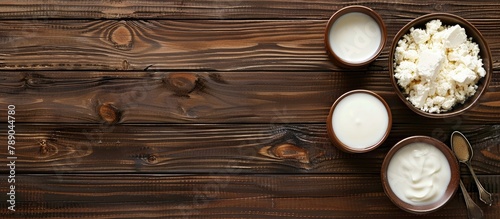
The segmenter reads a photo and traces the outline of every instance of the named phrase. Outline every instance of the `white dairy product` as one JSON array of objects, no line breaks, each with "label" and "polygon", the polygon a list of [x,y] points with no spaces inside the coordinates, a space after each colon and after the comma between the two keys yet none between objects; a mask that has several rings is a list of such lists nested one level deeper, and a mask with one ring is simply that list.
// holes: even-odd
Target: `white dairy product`
[{"label": "white dairy product", "polygon": [[451,170],[446,158],[440,150],[430,144],[418,142],[407,145],[398,150],[391,159],[388,166],[387,175],[388,182],[391,189],[399,199],[407,203],[415,205],[424,205],[431,204],[440,199],[444,194],[451,179]]},{"label": "white dairy product", "polygon": [[467,38],[467,36],[464,29],[459,26],[460,25],[455,25],[451,27],[448,30],[443,32],[444,36],[443,37],[443,43],[446,49],[447,48],[455,48],[462,44],[466,42]]},{"label": "white dairy product", "polygon": [[389,126],[389,115],[385,106],[379,99],[372,95],[367,93],[353,93],[341,99],[334,109],[332,117],[332,125],[335,136],[344,144],[355,149],[363,149],[374,145],[382,140]]},{"label": "white dairy product", "polygon": [[435,113],[445,112],[451,110],[456,104],[465,102],[467,98],[475,94],[477,87],[477,81],[486,75],[482,60],[479,56],[479,46],[475,43],[468,39],[464,28],[457,25],[449,27],[442,26],[441,20],[431,20],[426,25],[426,30],[410,28],[410,33],[405,35],[399,40],[395,52],[395,63],[394,75],[399,85],[404,91],[408,95],[407,99],[415,106],[421,110],[428,112]]},{"label": "white dairy product", "polygon": [[329,39],[332,50],[338,57],[347,62],[352,63],[361,63],[367,61],[375,55],[381,43],[382,33],[380,27],[372,17],[363,13],[357,12],[352,12],[343,15],[336,20],[332,26],[329,33]]},{"label": "white dairy product", "polygon": [[437,51],[425,50],[421,52],[420,53],[418,58],[417,67],[417,71],[421,77],[426,78],[424,79],[434,80],[438,74],[440,70],[445,58],[444,56],[444,52],[440,51]]}]

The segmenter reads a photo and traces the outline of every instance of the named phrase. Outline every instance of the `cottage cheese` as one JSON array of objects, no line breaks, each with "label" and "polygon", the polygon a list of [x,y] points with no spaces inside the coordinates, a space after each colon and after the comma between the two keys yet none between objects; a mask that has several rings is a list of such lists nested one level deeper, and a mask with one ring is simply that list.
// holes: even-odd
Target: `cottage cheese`
[{"label": "cottage cheese", "polygon": [[394,76],[399,84],[408,95],[407,99],[415,106],[421,110],[428,112],[435,113],[445,112],[450,110],[458,103],[464,103],[467,98],[475,94],[478,80],[485,76],[486,72],[483,66],[483,62],[479,55],[480,50],[477,44],[468,39],[464,28],[457,24],[449,27],[443,26],[440,20],[432,20],[426,24],[426,30],[411,28],[409,34],[404,35],[398,43],[395,53],[395,63]]}]

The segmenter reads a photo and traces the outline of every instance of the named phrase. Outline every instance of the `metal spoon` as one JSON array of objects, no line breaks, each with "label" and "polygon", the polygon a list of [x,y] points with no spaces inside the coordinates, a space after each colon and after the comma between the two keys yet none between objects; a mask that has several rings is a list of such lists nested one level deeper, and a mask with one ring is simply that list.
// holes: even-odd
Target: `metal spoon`
[{"label": "metal spoon", "polygon": [[470,219],[480,219],[484,217],[484,215],[482,209],[472,200],[467,191],[461,179],[460,181],[460,186],[463,194],[467,209],[468,217]]},{"label": "metal spoon", "polygon": [[463,134],[458,131],[454,131],[451,136],[451,143],[452,149],[460,162],[466,164],[470,171],[477,186],[479,193],[480,200],[486,204],[492,206],[492,195],[486,191],[478,179],[472,167],[471,166],[470,162],[472,158],[473,154],[472,148],[469,142]]}]

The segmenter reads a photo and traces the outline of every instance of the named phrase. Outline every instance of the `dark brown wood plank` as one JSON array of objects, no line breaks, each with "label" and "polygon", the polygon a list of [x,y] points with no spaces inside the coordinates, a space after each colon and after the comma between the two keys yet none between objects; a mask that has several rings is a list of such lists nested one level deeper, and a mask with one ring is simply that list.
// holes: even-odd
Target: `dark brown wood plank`
[{"label": "dark brown wood plank", "polygon": [[[461,130],[469,137],[474,149],[473,166],[479,174],[500,174],[500,125],[486,126],[463,125],[454,120],[440,125],[420,123],[394,125],[392,132],[384,144],[375,151],[364,154],[348,154],[340,152],[328,139],[325,125],[321,124],[249,124],[209,125],[205,124],[175,125],[43,125],[16,124],[16,151],[18,172],[23,173],[100,173],[207,173],[215,171],[225,171],[232,173],[347,173],[355,174],[366,173],[379,174],[384,155],[397,142],[412,135],[425,135],[437,138],[447,143],[452,130]],[[0,163],[7,163],[7,149],[0,152]],[[6,142],[6,127],[0,127],[0,140]],[[1,168],[1,173],[8,170]],[[463,173],[469,173],[464,169]]]},{"label": "dark brown wood plank", "polygon": [[199,21],[160,21],[156,20],[124,21],[114,21],[48,20],[46,21],[1,21],[2,29],[0,45],[3,49],[0,59],[0,69],[50,69],[121,70],[166,69],[213,70],[306,69],[310,70],[329,69],[333,67],[329,61],[323,48],[321,32],[325,23],[321,21]]},{"label": "dark brown wood plank", "polygon": [[[221,172],[208,175],[113,175],[18,175],[16,186],[16,213],[7,211],[7,201],[0,202],[0,218],[69,218],[73,217],[84,218],[454,218],[466,218],[466,210],[461,194],[457,194],[448,204],[438,211],[425,215],[416,215],[405,212],[393,205],[383,192],[379,175],[310,175],[306,176],[286,175],[225,175]],[[488,182],[488,189],[498,198],[500,175],[480,176],[481,181]],[[500,213],[499,201],[495,201],[491,207],[480,204],[485,214],[485,218],[496,218]],[[470,191],[473,191],[470,178],[463,178]],[[8,187],[4,179],[0,183],[1,188]],[[471,195],[477,202],[477,195],[474,191]]]},{"label": "dark brown wood plank", "polygon": [[[80,123],[215,123],[267,123],[271,122],[292,123],[324,123],[332,103],[344,92],[355,89],[369,89],[381,94],[391,106],[394,123],[412,123],[416,117],[428,122],[441,120],[422,118],[408,109],[394,93],[388,77],[388,73],[384,71],[366,72],[223,72],[75,72],[70,71],[58,72],[5,71],[0,73],[0,109],[4,109],[11,104],[16,106],[17,122]],[[500,123],[500,73],[495,72],[490,88],[477,106],[460,118],[463,123]],[[0,110],[0,117],[6,118],[7,110]]]},{"label": "dark brown wood plank", "polygon": [[343,7],[356,4],[369,6],[378,12],[387,16],[401,17],[406,18],[433,12],[444,12],[458,14],[472,18],[500,18],[496,10],[500,5],[497,1],[492,0],[479,3],[464,0],[446,1],[430,1],[406,2],[398,0],[370,1],[353,0],[349,1],[338,1],[318,0],[314,1],[302,0],[280,0],[266,1],[254,0],[250,1],[234,0],[208,0],[172,1],[150,0],[118,1],[78,0],[62,3],[58,0],[21,0],[13,1],[3,1],[0,5],[0,19],[23,19],[70,18],[99,19],[103,18],[111,19],[235,19],[327,19],[335,11]]},{"label": "dark brown wood plank", "polygon": [[[486,189],[494,194],[494,205],[490,207],[480,204],[488,219],[500,216],[499,190],[500,176],[500,54],[498,1],[426,1],[415,3],[392,0],[377,1],[283,0],[264,1],[218,0],[169,1],[151,0],[79,0],[71,1],[49,0],[10,0],[0,4],[0,142],[6,142],[6,105],[16,104],[16,191],[17,213],[8,212],[6,201],[0,202],[0,218],[423,218],[466,218],[466,210],[460,193],[443,210],[424,216],[409,214],[395,207],[382,192],[379,175],[382,159],[394,143],[410,135],[430,135],[446,142],[452,130],[462,130],[474,146],[473,165]],[[323,30],[329,16],[339,8],[354,4],[366,5],[381,13],[389,28],[388,45],[397,30],[413,18],[431,12],[450,12],[467,18],[482,31],[492,48],[495,73],[491,86],[476,108],[463,116],[437,120],[421,118],[407,109],[394,95],[386,73],[388,48],[367,72],[345,72],[330,63],[323,48]],[[366,154],[346,154],[337,150],[328,140],[324,121],[330,105],[343,92],[359,88],[369,89],[381,94],[390,104],[394,115],[394,127],[389,138],[381,148]],[[476,188],[466,169],[462,166],[462,177],[473,198],[478,202]],[[8,163],[6,150],[0,150],[0,166]],[[7,180],[0,180],[0,192],[8,188]],[[0,178],[5,179],[8,169],[0,167]]]},{"label": "dark brown wood plank", "polygon": [[[0,46],[3,50],[0,54],[0,70],[145,70],[174,70],[263,71],[274,70],[311,71],[342,70],[330,62],[324,48],[324,31],[327,20],[97,20],[93,21],[83,20],[5,20],[0,22]],[[500,19],[480,19],[471,21],[484,33],[492,52],[494,69],[499,69],[500,42],[497,37],[500,33],[498,26]],[[392,42],[392,37],[410,19],[387,19],[388,35],[388,45]],[[389,45],[381,55],[369,68],[375,70],[386,69]]]}]

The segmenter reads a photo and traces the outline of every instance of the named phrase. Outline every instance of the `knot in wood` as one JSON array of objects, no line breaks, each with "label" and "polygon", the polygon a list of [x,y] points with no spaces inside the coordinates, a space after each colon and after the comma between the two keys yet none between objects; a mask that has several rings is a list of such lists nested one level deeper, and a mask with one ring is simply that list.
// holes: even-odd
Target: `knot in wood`
[{"label": "knot in wood", "polygon": [[443,7],[442,3],[435,3],[434,8],[436,11],[443,11]]},{"label": "knot in wood", "polygon": [[111,30],[108,37],[109,41],[112,43],[115,48],[122,50],[128,50],[132,49],[132,48],[134,40],[132,29],[131,31],[130,28],[124,24],[119,24],[119,25]]},{"label": "knot in wood", "polygon": [[46,140],[44,139],[39,142],[40,148],[39,153],[43,155],[48,153],[48,149]]},{"label": "knot in wood", "polygon": [[147,158],[147,162],[151,164],[154,164],[158,162],[157,156],[153,154],[150,154]]},{"label": "knot in wood", "polygon": [[58,147],[53,144],[49,144],[49,141],[51,141],[47,139],[43,139],[38,142],[39,148],[38,154],[35,156],[40,159],[50,157],[55,155],[58,154]]},{"label": "knot in wood", "polygon": [[30,73],[31,74],[27,74],[24,78],[24,85],[28,87],[31,87],[37,84],[38,82],[38,81],[35,75],[34,75]]},{"label": "knot in wood", "polygon": [[115,123],[119,121],[121,116],[121,112],[113,105],[109,103],[106,103],[99,106],[98,111],[99,114],[102,119],[103,120],[107,123],[111,124]]},{"label": "knot in wood", "polygon": [[179,95],[186,95],[192,92],[198,85],[198,78],[195,74],[189,73],[170,73],[164,80],[164,81],[170,89]]},{"label": "knot in wood", "polygon": [[309,153],[306,149],[289,143],[285,143],[275,146],[266,146],[260,149],[259,152],[260,154],[265,156],[279,159],[294,160],[295,160],[303,164],[310,164],[310,160]]},{"label": "knot in wood", "polygon": [[285,143],[272,148],[272,152],[276,157],[284,159],[293,159],[297,160],[302,163],[309,163],[308,151],[305,149],[292,144],[286,143]]},{"label": "knot in wood", "polygon": [[122,70],[129,70],[130,66],[129,62],[127,60],[123,60],[122,63]]}]

